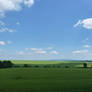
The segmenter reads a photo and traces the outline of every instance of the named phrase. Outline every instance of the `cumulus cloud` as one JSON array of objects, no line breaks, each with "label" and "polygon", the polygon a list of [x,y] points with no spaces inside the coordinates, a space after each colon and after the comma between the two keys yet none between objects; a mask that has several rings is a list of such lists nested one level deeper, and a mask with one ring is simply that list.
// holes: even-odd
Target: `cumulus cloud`
[{"label": "cumulus cloud", "polygon": [[28,7],[30,7],[34,4],[34,0],[0,0],[0,15],[3,16],[4,16],[6,11],[20,11],[22,8],[22,4],[23,4]]},{"label": "cumulus cloud", "polygon": [[88,29],[92,29],[92,18],[88,18],[86,19],[80,20],[73,26],[75,27],[82,26],[84,28]]},{"label": "cumulus cloud", "polygon": [[91,48],[91,45],[85,45],[82,47],[87,48]]},{"label": "cumulus cloud", "polygon": [[30,7],[34,4],[34,0],[24,0],[24,4],[29,7]]},{"label": "cumulus cloud", "polygon": [[29,51],[36,54],[47,54],[47,51],[41,48],[25,48],[25,51]]},{"label": "cumulus cloud", "polygon": [[11,32],[9,33],[15,32],[15,30],[5,27],[3,28],[2,29],[1,27],[0,32]]},{"label": "cumulus cloud", "polygon": [[0,45],[12,44],[12,41],[5,41],[7,42],[3,41],[0,41]]},{"label": "cumulus cloud", "polygon": [[44,48],[46,49],[40,48],[25,48],[26,53],[27,52],[31,52],[31,54],[38,55],[58,55],[59,53],[60,52],[53,50],[54,51],[50,51],[54,48],[50,47],[48,48]]},{"label": "cumulus cloud", "polygon": [[53,49],[53,47],[49,47],[46,49],[51,50]]},{"label": "cumulus cloud", "polygon": [[47,51],[43,50],[39,50],[34,53],[38,54],[47,54]]},{"label": "cumulus cloud", "polygon": [[6,43],[4,41],[0,41],[0,45],[5,45]]},{"label": "cumulus cloud", "polygon": [[22,55],[26,54],[22,51],[18,52],[18,55]]},{"label": "cumulus cloud", "polygon": [[47,54],[47,51],[41,48],[30,48],[30,51],[31,49],[34,53],[39,54]]},{"label": "cumulus cloud", "polygon": [[58,55],[59,53],[56,51],[51,51],[50,54],[54,55]]},{"label": "cumulus cloud", "polygon": [[35,51],[42,51],[44,49],[40,48],[30,48],[30,50]]},{"label": "cumulus cloud", "polygon": [[74,54],[87,54],[88,52],[88,50],[77,50],[72,52]]},{"label": "cumulus cloud", "polygon": [[29,50],[34,51],[42,51],[44,49],[40,48],[25,48],[26,51],[31,51]]}]

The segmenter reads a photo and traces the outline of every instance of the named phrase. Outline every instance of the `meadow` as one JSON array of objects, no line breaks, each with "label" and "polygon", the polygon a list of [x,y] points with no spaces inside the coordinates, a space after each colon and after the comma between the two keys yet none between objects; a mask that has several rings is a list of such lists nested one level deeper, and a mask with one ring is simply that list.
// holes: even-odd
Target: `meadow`
[{"label": "meadow", "polygon": [[54,67],[57,66],[55,67],[60,66],[62,68],[66,68],[64,67],[69,66],[70,68],[83,67],[83,63],[85,63],[86,62],[88,66],[88,67],[92,67],[92,62],[80,61],[38,61],[24,60],[12,60],[12,62],[14,65],[23,66],[24,64],[28,64],[30,67],[30,65],[33,66],[37,65],[41,67],[42,69],[44,65],[47,65],[51,67]]},{"label": "meadow", "polygon": [[[35,61],[26,61],[28,62],[20,61],[12,61],[13,63],[16,62],[15,64],[21,64],[19,65],[25,64],[42,65],[41,67],[37,68],[33,67],[23,68],[25,67],[16,68],[12,68],[0,69],[0,92],[91,92],[92,90],[92,68],[83,68],[78,66],[82,66],[82,62],[73,62],[49,61],[39,61],[33,62]],[[42,66],[49,64],[51,67],[47,68],[43,68]],[[61,67],[52,67],[54,65],[57,66],[57,65],[61,65]],[[67,65],[68,65],[72,66],[68,68],[63,67]],[[91,63],[88,63],[89,66],[91,66]],[[26,63],[29,62],[31,63]],[[35,63],[37,62],[38,62],[39,63]]]}]

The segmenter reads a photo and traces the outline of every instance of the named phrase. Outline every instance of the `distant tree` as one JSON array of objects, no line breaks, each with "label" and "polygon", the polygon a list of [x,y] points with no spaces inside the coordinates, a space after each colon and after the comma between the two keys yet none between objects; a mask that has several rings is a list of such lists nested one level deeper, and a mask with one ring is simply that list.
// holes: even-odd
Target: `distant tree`
[{"label": "distant tree", "polygon": [[49,68],[51,68],[51,65],[46,66]]},{"label": "distant tree", "polygon": [[16,68],[18,68],[22,66],[16,65],[12,66]]},{"label": "distant tree", "polygon": [[60,64],[59,66],[58,64],[57,68],[61,68]]},{"label": "distant tree", "polygon": [[29,67],[28,64],[24,64],[24,67]]},{"label": "distant tree", "polygon": [[9,59],[7,62],[8,67],[10,67],[10,69],[13,65],[13,64]]},{"label": "distant tree", "polygon": [[83,66],[85,68],[87,68],[87,63],[84,63]]},{"label": "distant tree", "polygon": [[0,68],[3,68],[3,63],[4,62],[0,61]]},{"label": "distant tree", "polygon": [[51,68],[53,66],[49,65],[45,65],[42,67],[47,68]]},{"label": "distant tree", "polygon": [[42,67],[47,68],[49,67],[46,65]]},{"label": "distant tree", "polygon": [[65,66],[65,68],[69,68],[69,66]]},{"label": "distant tree", "polygon": [[36,65],[33,67],[38,68],[41,66]]},{"label": "distant tree", "polygon": [[56,68],[56,65],[51,66],[54,68]]},{"label": "distant tree", "polygon": [[5,68],[10,68],[14,65],[13,64],[10,60],[4,60],[2,63],[2,67]]}]

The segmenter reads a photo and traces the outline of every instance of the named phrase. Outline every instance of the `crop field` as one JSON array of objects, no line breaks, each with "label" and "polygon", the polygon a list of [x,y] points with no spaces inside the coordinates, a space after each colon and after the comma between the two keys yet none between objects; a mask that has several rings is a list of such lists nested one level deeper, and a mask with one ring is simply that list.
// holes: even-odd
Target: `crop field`
[{"label": "crop field", "polygon": [[92,69],[74,69],[70,68],[72,69],[55,68],[15,68],[11,69],[1,69],[0,72],[0,92],[92,92]]}]

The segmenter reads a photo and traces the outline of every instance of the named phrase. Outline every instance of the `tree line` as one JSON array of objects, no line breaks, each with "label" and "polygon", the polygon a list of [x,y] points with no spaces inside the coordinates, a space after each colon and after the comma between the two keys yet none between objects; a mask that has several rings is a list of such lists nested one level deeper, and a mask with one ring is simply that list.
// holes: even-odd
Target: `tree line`
[{"label": "tree line", "polygon": [[9,60],[2,60],[4,61],[0,61],[0,68],[9,68],[13,67],[13,63]]},{"label": "tree line", "polygon": [[[19,67],[21,66],[17,66],[12,63],[13,62],[9,60],[5,60],[1,61],[0,59],[0,68],[8,68],[15,67]],[[42,67],[47,68],[52,68],[50,67],[55,68],[61,68],[61,66],[59,65],[45,65]],[[37,65],[29,66],[31,65],[25,64],[22,66],[26,68],[29,67],[40,68],[42,66]],[[87,65],[87,63],[83,63],[83,67],[85,68],[89,67]],[[70,66],[65,66],[65,68],[70,68]]]}]

